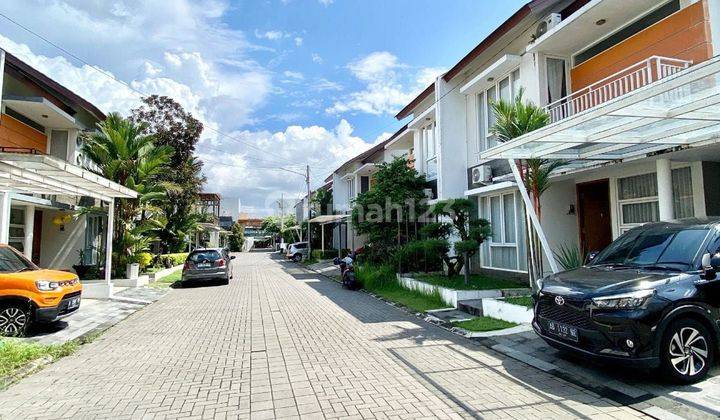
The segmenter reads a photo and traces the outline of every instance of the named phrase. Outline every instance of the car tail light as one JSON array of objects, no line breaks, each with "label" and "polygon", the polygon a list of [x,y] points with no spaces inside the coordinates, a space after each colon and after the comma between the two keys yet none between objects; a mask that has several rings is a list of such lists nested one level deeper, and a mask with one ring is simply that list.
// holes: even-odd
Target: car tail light
[{"label": "car tail light", "polygon": [[221,258],[218,262],[218,267],[224,267],[225,265],[225,260]]}]

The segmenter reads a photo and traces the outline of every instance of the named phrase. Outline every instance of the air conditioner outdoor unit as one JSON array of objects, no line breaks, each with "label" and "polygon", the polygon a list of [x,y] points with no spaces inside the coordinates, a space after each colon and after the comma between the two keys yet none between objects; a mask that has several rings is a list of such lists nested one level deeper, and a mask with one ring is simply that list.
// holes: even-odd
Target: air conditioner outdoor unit
[{"label": "air conditioner outdoor unit", "polygon": [[424,188],[424,193],[426,197],[426,198],[431,199],[433,198],[433,190],[430,188],[426,188],[425,190]]},{"label": "air conditioner outdoor unit", "polygon": [[472,180],[472,184],[482,184],[491,183],[492,173],[490,166],[483,165],[473,168],[471,174]]},{"label": "air conditioner outdoor unit", "polygon": [[535,32],[535,39],[540,37],[560,23],[562,19],[561,15],[558,13],[552,13],[543,18],[542,20],[538,25]]}]

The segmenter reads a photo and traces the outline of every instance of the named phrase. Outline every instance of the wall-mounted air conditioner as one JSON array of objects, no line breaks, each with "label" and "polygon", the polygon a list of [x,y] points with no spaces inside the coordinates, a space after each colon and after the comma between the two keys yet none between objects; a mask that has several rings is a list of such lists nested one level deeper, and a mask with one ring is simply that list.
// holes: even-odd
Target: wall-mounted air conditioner
[{"label": "wall-mounted air conditioner", "polygon": [[477,167],[472,168],[471,175],[472,180],[472,184],[487,184],[491,182],[492,176],[492,171],[490,167],[486,165],[482,165]]},{"label": "wall-mounted air conditioner", "polygon": [[551,13],[541,20],[541,21],[536,28],[535,35],[535,40],[543,35],[548,31],[556,26],[561,22],[562,18],[559,13]]}]

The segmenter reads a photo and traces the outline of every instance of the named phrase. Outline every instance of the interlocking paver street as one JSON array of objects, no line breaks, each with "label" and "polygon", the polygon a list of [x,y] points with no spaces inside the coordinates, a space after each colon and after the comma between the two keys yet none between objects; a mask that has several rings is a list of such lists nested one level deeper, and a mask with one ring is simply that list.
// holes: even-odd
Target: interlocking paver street
[{"label": "interlocking paver street", "polygon": [[230,285],[176,289],[157,302],[136,313],[72,355],[23,380],[0,394],[0,418],[300,418],[536,418],[591,417],[621,418],[642,417],[640,413],[419,320],[364,293],[344,290],[338,285],[267,253],[239,254],[234,277]]}]

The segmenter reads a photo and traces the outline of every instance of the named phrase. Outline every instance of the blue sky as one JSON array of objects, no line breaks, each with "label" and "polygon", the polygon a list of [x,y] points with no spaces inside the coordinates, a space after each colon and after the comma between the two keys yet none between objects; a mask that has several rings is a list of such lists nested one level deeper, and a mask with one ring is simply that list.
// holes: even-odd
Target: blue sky
[{"label": "blue sky", "polygon": [[198,153],[209,181],[206,190],[222,193],[230,215],[242,212],[261,215],[273,213],[278,196],[299,197],[304,186],[301,178],[279,168],[298,170],[310,163],[316,187],[334,167],[395,131],[401,124],[392,116],[437,76],[455,63],[525,2],[521,1],[431,0],[172,0],[6,0],[0,3],[0,12],[80,58],[81,62],[0,16],[0,45],[108,112],[117,111],[127,115],[143,94],[157,93],[173,97],[207,126]]}]

